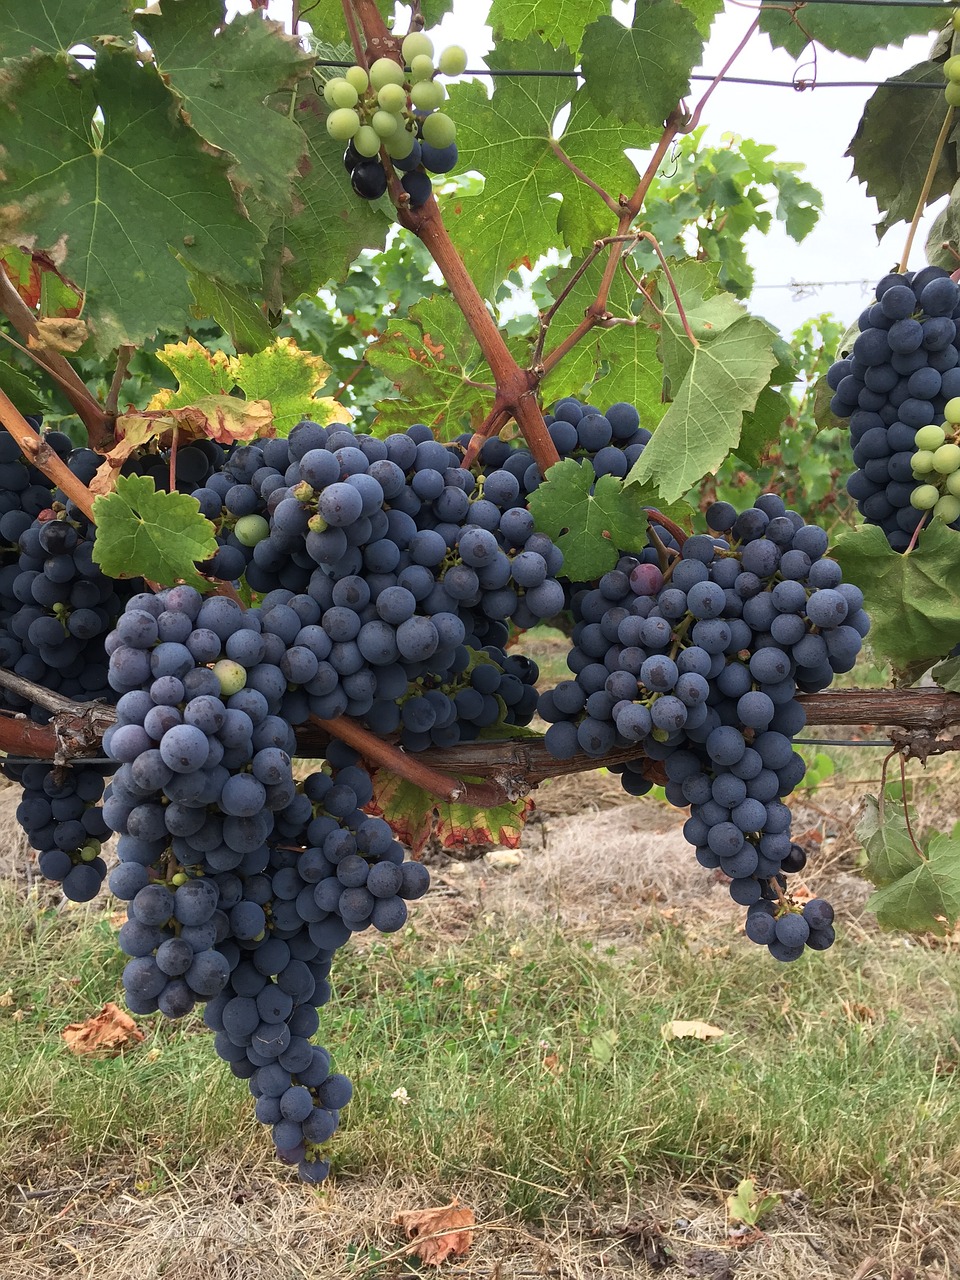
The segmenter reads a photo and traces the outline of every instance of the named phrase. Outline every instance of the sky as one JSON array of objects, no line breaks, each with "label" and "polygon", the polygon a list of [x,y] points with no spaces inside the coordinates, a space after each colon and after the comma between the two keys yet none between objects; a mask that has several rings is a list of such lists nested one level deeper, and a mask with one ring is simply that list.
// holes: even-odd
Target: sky
[{"label": "sky", "polygon": [[[795,90],[723,83],[713,93],[700,123],[708,125],[707,143],[719,146],[722,133],[733,132],[776,147],[779,160],[803,163],[806,178],[823,192],[824,204],[819,226],[798,246],[776,225],[767,236],[749,233],[746,250],[756,273],[757,286],[749,307],[788,334],[806,320],[829,310],[845,325],[853,322],[873,294],[873,285],[900,260],[907,225],[892,229],[879,245],[873,225],[879,220],[876,204],[852,175],[851,160],[843,158],[873,88]],[[820,80],[881,80],[904,71],[928,55],[930,40],[917,36],[901,46],[878,51],[866,63],[819,49],[816,76]],[[452,12],[438,25],[439,43],[459,43],[468,51],[468,66],[481,65],[492,46],[491,32],[485,23],[489,0],[454,0]],[[812,71],[781,49],[773,49],[765,35],[756,33],[732,70],[732,75],[792,81],[796,75],[809,79]],[[705,52],[702,70],[716,73],[745,33],[754,15],[750,8],[727,1],[726,10],[718,16]],[[909,266],[922,266],[925,234],[934,214],[929,214],[917,238]],[[269,15],[289,22],[290,0],[270,0]],[[398,4],[401,31],[410,11]],[[249,8],[245,2],[228,5],[232,11]],[[815,284],[815,288],[797,289],[796,284]],[[626,14],[629,5],[614,5]]]}]

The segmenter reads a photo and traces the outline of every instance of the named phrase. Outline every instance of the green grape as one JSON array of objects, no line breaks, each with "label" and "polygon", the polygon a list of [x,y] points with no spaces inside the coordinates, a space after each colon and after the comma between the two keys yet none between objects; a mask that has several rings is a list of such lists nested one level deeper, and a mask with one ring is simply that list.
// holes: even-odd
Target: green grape
[{"label": "green grape", "polygon": [[371,120],[371,124],[378,137],[385,138],[398,131],[401,125],[401,118],[396,114],[383,110],[377,110]]},{"label": "green grape", "polygon": [[325,95],[331,99],[331,105],[337,108],[347,108],[356,106],[359,96],[357,89],[345,79],[336,79],[329,82],[325,89]]},{"label": "green grape", "polygon": [[425,118],[422,125],[423,138],[429,145],[438,149],[443,149],[455,141],[456,135],[456,126],[450,117],[439,112],[434,112]]},{"label": "green grape", "polygon": [[356,90],[359,95],[365,94],[369,86],[369,78],[366,70],[362,67],[355,65],[347,70],[344,77]]},{"label": "green grape", "polygon": [[954,107],[960,106],[960,81],[954,80],[949,80],[944,91],[944,96],[946,101],[949,106]]},{"label": "green grape", "polygon": [[946,435],[942,427],[931,424],[920,428],[917,432],[915,438],[915,444],[918,450],[924,451],[929,450],[935,450],[944,442]]},{"label": "green grape", "polygon": [[946,478],[945,485],[946,491],[951,495],[960,497],[960,471],[957,471]]},{"label": "green grape", "polygon": [[385,140],[384,145],[390,157],[397,160],[405,159],[413,149],[415,139],[413,133],[406,128],[401,128]]},{"label": "green grape", "polygon": [[467,53],[461,46],[454,45],[447,48],[442,51],[439,58],[439,68],[442,74],[449,76],[460,76],[466,68],[467,62]]},{"label": "green grape", "polygon": [[371,83],[374,89],[379,90],[387,84],[403,85],[404,79],[403,69],[390,58],[379,58],[372,64],[369,74]]},{"label": "green grape", "polygon": [[438,81],[423,81],[414,85],[411,91],[411,100],[417,109],[423,111],[432,111],[441,107],[445,101],[446,93],[444,86]]},{"label": "green grape", "polygon": [[425,55],[418,55],[412,60],[411,67],[411,78],[414,83],[430,80],[434,77],[435,70],[432,58]]},{"label": "green grape", "polygon": [[327,131],[336,141],[345,143],[355,136],[360,128],[361,122],[356,110],[348,108],[334,110],[327,119]]},{"label": "green grape", "polygon": [[353,144],[356,150],[361,156],[371,158],[379,153],[381,142],[380,137],[374,128],[368,125],[362,125],[353,137]]},{"label": "green grape", "polygon": [[946,403],[944,410],[944,416],[946,421],[952,425],[960,423],[960,397],[954,397]]},{"label": "green grape", "polygon": [[943,73],[946,78],[951,81],[955,81],[960,80],[960,56],[954,55],[946,60],[942,67]]},{"label": "green grape", "polygon": [[220,683],[222,695],[228,697],[236,693],[246,685],[247,676],[246,669],[240,664],[228,659],[221,659],[213,665],[213,670]]},{"label": "green grape", "polygon": [[934,452],[934,468],[940,475],[948,475],[960,469],[960,446],[953,443],[945,443]]},{"label": "green grape", "polygon": [[922,511],[932,510],[941,497],[940,493],[936,486],[929,484],[919,486],[913,491],[910,497],[910,505],[915,509]]},{"label": "green grape", "polygon": [[960,497],[945,495],[940,497],[933,509],[934,516],[950,525],[960,517]]},{"label": "green grape", "polygon": [[262,516],[257,514],[251,514],[238,519],[234,528],[234,533],[238,541],[244,546],[253,547],[269,535],[270,530],[268,521]]},{"label": "green grape", "polygon": [[402,86],[391,83],[381,88],[377,96],[380,108],[391,113],[399,113],[406,107],[407,99],[406,92]]},{"label": "green grape", "polygon": [[921,450],[913,456],[911,461],[914,474],[918,476],[928,474],[934,470],[934,455],[932,451],[926,450]]},{"label": "green grape", "polygon": [[412,60],[418,56],[432,57],[434,50],[433,41],[422,32],[408,34],[404,39],[401,46],[403,56],[408,65],[412,65]]}]

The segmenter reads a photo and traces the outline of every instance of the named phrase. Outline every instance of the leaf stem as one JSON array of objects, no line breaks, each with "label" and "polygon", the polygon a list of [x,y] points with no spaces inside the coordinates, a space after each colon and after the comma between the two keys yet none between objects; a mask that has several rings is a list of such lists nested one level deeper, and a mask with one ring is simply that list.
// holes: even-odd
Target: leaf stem
[{"label": "leaf stem", "polygon": [[907,832],[912,845],[923,862],[927,862],[928,858],[919,845],[914,835],[912,828],[907,797],[907,790],[905,762],[902,752],[898,752],[898,756],[901,781],[901,800]]},{"label": "leaf stem", "polygon": [[709,99],[758,29],[759,25],[759,14],[754,20],[745,34],[730,56],[705,91],[689,119],[680,131],[686,134],[691,132],[698,124],[704,108]]},{"label": "leaf stem", "polygon": [[94,523],[92,494],[70,471],[68,467],[34,430],[4,392],[0,388],[0,422],[17,443],[23,454],[40,470],[51,479],[76,506]]},{"label": "leaf stem", "polygon": [[615,214],[620,215],[620,206],[619,202],[575,164],[566,154],[559,142],[550,137],[550,146],[557,158],[583,183],[593,190]]},{"label": "leaf stem", "polygon": [[920,533],[926,522],[929,514],[925,512],[919,518],[908,545],[903,554],[906,555],[911,553],[917,545]]},{"label": "leaf stem", "polygon": [[135,351],[135,347],[130,344],[123,344],[118,348],[117,362],[110,386],[104,404],[104,413],[113,420],[117,416],[119,396],[122,385],[126,377],[130,361]]},{"label": "leaf stem", "polygon": [[935,144],[919,196],[898,269],[900,274],[905,273],[915,237],[920,223],[942,154],[953,124],[955,109],[949,106]]}]

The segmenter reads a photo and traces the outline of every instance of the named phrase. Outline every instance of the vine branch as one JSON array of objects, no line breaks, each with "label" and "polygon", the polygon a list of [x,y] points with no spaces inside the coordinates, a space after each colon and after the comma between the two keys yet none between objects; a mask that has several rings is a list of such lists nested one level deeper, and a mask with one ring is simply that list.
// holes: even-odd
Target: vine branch
[{"label": "vine branch", "polygon": [[22,453],[57,485],[68,498],[93,522],[93,502],[91,493],[72,473],[66,465],[29,424],[5,393],[0,388],[0,422],[17,443]]},{"label": "vine branch", "polygon": [[908,233],[898,270],[900,274],[905,273],[915,237],[917,232],[945,145],[954,122],[955,108],[949,106],[935,144]]}]

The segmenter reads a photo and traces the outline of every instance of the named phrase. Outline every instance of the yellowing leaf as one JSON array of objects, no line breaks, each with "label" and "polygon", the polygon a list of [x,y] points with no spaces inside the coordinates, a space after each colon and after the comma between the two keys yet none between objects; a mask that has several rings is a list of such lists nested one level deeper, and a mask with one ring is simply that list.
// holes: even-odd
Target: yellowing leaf
[{"label": "yellowing leaf", "polygon": [[460,1208],[458,1201],[455,1197],[449,1205],[437,1208],[399,1212],[394,1219],[394,1223],[402,1227],[408,1239],[414,1241],[408,1252],[414,1254],[426,1265],[439,1266],[450,1257],[464,1257],[471,1248],[476,1220],[474,1212],[468,1208]]},{"label": "yellowing leaf", "polygon": [[727,1205],[728,1215],[731,1221],[741,1222],[749,1226],[757,1226],[761,1218],[776,1208],[780,1201],[780,1195],[758,1191],[756,1184],[752,1179],[744,1179],[738,1185],[736,1192],[727,1197]]},{"label": "yellowing leaf", "polygon": [[693,1038],[702,1041],[708,1041],[721,1038],[726,1034],[724,1030],[702,1021],[696,1020],[674,1020],[664,1024],[661,1028],[661,1035],[665,1041],[677,1039]]},{"label": "yellowing leaf", "polygon": [[619,1033],[614,1030],[605,1030],[596,1034],[591,1038],[590,1049],[590,1055],[599,1066],[608,1066],[613,1060],[615,1048],[619,1040]]}]

